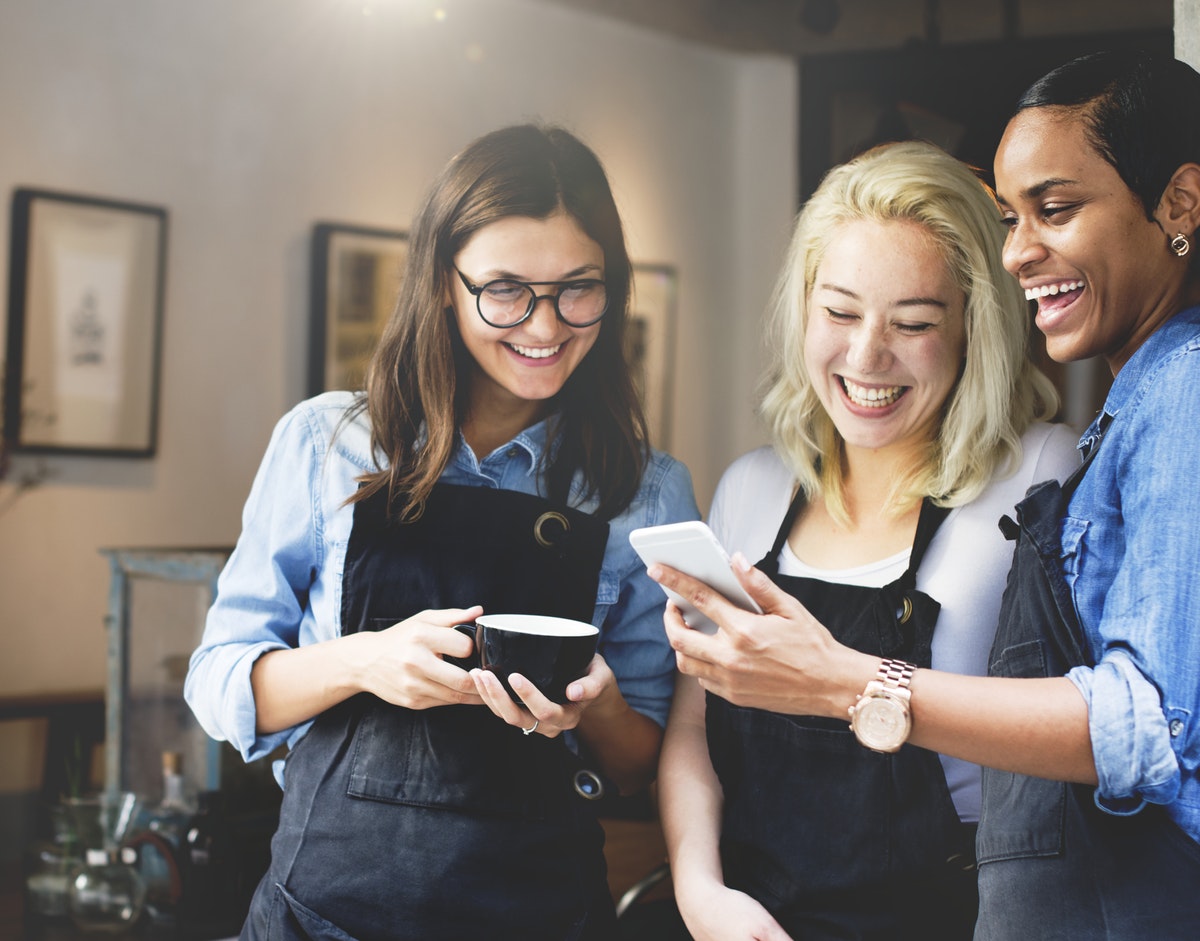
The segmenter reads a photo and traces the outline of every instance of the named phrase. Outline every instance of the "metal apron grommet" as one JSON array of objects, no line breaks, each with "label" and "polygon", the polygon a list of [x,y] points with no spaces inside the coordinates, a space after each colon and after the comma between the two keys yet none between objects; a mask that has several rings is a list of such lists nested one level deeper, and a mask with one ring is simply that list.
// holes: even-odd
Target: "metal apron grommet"
[{"label": "metal apron grommet", "polygon": [[897,619],[899,624],[906,624],[912,614],[913,606],[909,597],[906,595],[901,598],[901,605],[896,612]]},{"label": "metal apron grommet", "polygon": [[533,537],[543,549],[553,549],[571,530],[571,524],[565,516],[552,510],[548,510],[536,519],[533,526]]},{"label": "metal apron grommet", "polygon": [[605,790],[600,777],[588,769],[581,769],[575,773],[573,783],[576,793],[588,800],[596,800],[602,798]]},{"label": "metal apron grommet", "polygon": [[[533,534],[538,544],[545,548],[553,548],[570,529],[570,523],[563,514],[553,511],[548,511],[541,514],[536,520],[533,526]],[[548,529],[548,524],[557,524]]]}]

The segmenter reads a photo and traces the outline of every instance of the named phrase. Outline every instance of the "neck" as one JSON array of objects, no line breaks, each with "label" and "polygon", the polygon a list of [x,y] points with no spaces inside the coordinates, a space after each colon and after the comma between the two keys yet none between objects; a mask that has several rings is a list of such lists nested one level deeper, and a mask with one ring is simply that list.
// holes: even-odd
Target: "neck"
[{"label": "neck", "polygon": [[847,508],[853,520],[862,521],[885,516],[889,498],[896,482],[908,476],[923,457],[923,444],[919,449],[914,447],[896,447],[880,450],[869,450],[847,446],[845,450],[845,470],[843,485]]},{"label": "neck", "polygon": [[478,458],[483,458],[527,428],[535,424],[545,416],[548,410],[546,403],[512,398],[502,398],[495,395],[473,395],[467,413],[461,427],[464,438]]}]

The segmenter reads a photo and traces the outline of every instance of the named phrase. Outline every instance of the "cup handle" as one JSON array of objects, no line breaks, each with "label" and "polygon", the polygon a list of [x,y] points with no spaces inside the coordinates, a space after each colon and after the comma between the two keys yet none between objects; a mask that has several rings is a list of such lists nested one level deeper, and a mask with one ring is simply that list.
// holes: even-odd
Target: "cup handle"
[{"label": "cup handle", "polygon": [[[468,671],[480,666],[477,646],[470,655],[464,658],[459,658],[448,656],[443,656],[443,660]],[[477,626],[473,623],[461,623],[453,625],[452,629],[471,637],[473,644],[476,636]]]}]

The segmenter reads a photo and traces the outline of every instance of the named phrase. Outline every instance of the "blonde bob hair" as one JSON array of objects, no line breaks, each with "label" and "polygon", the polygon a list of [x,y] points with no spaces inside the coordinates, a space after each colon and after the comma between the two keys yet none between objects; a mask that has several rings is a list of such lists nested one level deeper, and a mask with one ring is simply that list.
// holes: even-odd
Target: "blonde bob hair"
[{"label": "blonde bob hair", "polygon": [[1059,398],[1049,379],[1036,368],[1029,355],[1030,314],[1021,289],[1002,267],[1003,227],[994,196],[969,167],[932,144],[910,141],[881,145],[830,171],[798,216],[785,267],[774,295],[768,335],[773,358],[760,408],[779,451],[808,499],[823,498],[831,515],[845,523],[849,520],[843,488],[843,441],[816,394],[805,366],[804,349],[809,296],[824,254],[841,227],[852,221],[909,221],[921,225],[941,249],[954,279],[965,295],[966,354],[961,374],[945,404],[939,432],[919,460],[896,480],[888,500],[889,511],[900,515],[926,496],[943,506],[960,506],[975,499],[997,472],[1014,472],[1021,457],[1021,436],[1031,422],[1055,415]]}]

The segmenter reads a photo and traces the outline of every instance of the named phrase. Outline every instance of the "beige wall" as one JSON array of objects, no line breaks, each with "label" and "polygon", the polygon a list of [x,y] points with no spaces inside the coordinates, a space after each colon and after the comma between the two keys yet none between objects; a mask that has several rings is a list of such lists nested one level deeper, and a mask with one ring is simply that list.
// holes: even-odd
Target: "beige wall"
[{"label": "beige wall", "polygon": [[[703,504],[728,460],[762,440],[750,406],[760,367],[758,319],[781,256],[795,200],[796,69],[787,59],[726,53],[584,12],[531,0],[121,0],[4,0],[0,7],[0,191],[30,185],[162,204],[171,211],[159,454],[150,461],[17,457],[0,494],[0,696],[103,687],[107,566],[96,550],[104,546],[229,544],[237,537],[241,504],[274,419],[303,395],[307,320],[307,238],[317,218],[404,228],[429,178],[453,151],[485,129],[533,117],[565,123],[594,145],[610,170],[636,259],[677,265],[682,281],[674,450],[692,468]],[[1163,0],[1137,5],[1071,2],[1021,5],[1028,35],[1156,25]],[[832,46],[887,45],[922,31],[920,2],[847,6]],[[999,3],[975,8],[943,4],[943,39],[951,42],[999,37]],[[0,751],[8,762],[0,792],[30,784],[17,755],[36,765],[39,736],[28,723],[0,723]],[[1174,0],[1179,55],[1197,63],[1200,23],[1196,0]],[[14,502],[14,481],[43,465],[54,476]],[[0,224],[0,257],[7,259],[8,227]]]},{"label": "beige wall", "polygon": [[[6,0],[0,7],[0,190],[29,185],[160,204],[170,211],[159,454],[152,460],[17,457],[0,496],[0,695],[103,687],[108,571],[99,547],[230,545],[238,534],[240,508],[274,420],[303,395],[307,321],[306,254],[310,227],[318,218],[404,228],[432,175],[457,148],[491,127],[535,117],[567,124],[596,148],[612,177],[635,260],[676,264],[682,277],[675,452],[691,466],[704,502],[726,462],[759,440],[750,405],[758,352],[758,319],[783,249],[795,201],[796,69],[787,59],[721,53],[611,20],[526,0],[204,0],[122,0]],[[54,477],[10,504],[16,480],[41,462]],[[0,252],[6,259],[8,228],[2,226]]]}]

